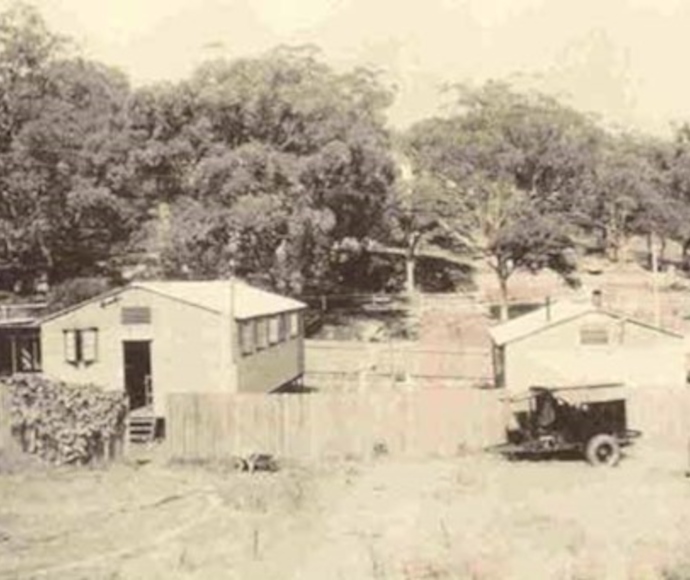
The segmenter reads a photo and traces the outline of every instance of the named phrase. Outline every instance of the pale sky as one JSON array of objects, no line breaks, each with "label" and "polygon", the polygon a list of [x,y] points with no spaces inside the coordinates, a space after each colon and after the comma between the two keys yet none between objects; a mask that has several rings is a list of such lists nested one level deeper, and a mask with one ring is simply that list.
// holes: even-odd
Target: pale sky
[{"label": "pale sky", "polygon": [[[554,92],[581,109],[600,114],[612,122],[645,131],[666,133],[672,121],[690,120],[690,76],[685,70],[684,59],[690,52],[690,0],[58,0],[34,0],[52,29],[76,38],[87,55],[124,71],[136,85],[153,81],[183,79],[200,61],[212,56],[236,57],[260,53],[280,44],[314,43],[322,48],[326,59],[337,67],[366,63],[386,70],[390,82],[399,86],[397,99],[390,120],[399,127],[437,112],[445,100],[438,90],[443,83],[504,78]],[[0,7],[7,6],[8,0],[0,0]]]}]

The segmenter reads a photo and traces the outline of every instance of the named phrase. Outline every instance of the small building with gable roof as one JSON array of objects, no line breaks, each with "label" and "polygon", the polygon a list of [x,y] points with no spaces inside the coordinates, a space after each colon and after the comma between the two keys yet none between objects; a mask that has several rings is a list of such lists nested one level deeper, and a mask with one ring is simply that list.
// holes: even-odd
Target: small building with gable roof
[{"label": "small building with gable roof", "polygon": [[302,312],[306,305],[298,301],[256,288],[238,280],[224,281],[139,282],[101,295],[40,319],[40,334],[43,372],[46,376],[77,384],[96,384],[108,389],[126,391],[132,412],[138,410],[165,417],[167,395],[173,393],[218,392],[242,392],[267,393],[298,383],[304,373],[304,354]]},{"label": "small building with gable roof", "polygon": [[671,331],[609,310],[602,306],[600,294],[595,293],[593,299],[568,300],[550,303],[529,313],[492,327],[489,331],[492,340],[495,384],[512,392],[523,391],[532,386],[569,386],[581,384],[601,384],[620,383],[633,387],[678,387],[686,385],[686,357],[684,336]]}]

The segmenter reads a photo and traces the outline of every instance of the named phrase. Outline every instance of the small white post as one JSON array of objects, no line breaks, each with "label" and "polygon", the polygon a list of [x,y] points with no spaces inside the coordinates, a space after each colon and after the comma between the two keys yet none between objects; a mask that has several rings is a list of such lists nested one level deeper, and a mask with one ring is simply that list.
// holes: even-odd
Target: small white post
[{"label": "small white post", "polygon": [[653,241],[652,248],[652,278],[653,296],[654,318],[654,322],[656,326],[661,326],[661,314],[658,281],[658,260],[656,243]]}]

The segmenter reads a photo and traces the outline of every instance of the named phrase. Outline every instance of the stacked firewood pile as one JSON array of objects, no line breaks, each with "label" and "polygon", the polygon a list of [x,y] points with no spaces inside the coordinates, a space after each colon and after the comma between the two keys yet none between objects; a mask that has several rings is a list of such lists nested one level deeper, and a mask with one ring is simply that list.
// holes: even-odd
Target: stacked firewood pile
[{"label": "stacked firewood pile", "polygon": [[121,448],[124,436],[127,401],[124,393],[104,391],[98,387],[89,385],[74,385],[48,379],[39,375],[14,375],[3,380],[0,387],[8,389],[12,432],[23,451],[37,455],[43,459],[58,464],[84,464],[115,457]]}]

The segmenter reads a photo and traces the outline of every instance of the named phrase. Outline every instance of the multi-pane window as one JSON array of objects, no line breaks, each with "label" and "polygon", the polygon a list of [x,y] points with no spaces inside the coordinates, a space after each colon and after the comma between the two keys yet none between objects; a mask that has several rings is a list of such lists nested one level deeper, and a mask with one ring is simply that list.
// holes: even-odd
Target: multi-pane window
[{"label": "multi-pane window", "polygon": [[276,344],[280,341],[280,316],[272,316],[268,321],[268,328],[269,342],[271,345]]},{"label": "multi-pane window", "polygon": [[239,323],[239,333],[241,353],[244,355],[248,355],[254,352],[254,326],[253,321],[243,321]]},{"label": "multi-pane window", "polygon": [[268,336],[267,319],[263,318],[259,318],[255,320],[255,336],[256,346],[257,350],[265,349],[268,345]]},{"label": "multi-pane window", "polygon": [[268,317],[261,317],[239,322],[238,327],[240,351],[242,355],[249,355],[255,352],[283,342],[300,334],[300,321],[298,313],[285,313]]},{"label": "multi-pane window", "polygon": [[609,333],[607,325],[597,324],[598,325],[591,324],[593,325],[586,325],[581,327],[580,332],[580,343],[583,345],[605,345],[609,343]]},{"label": "multi-pane window", "polygon": [[299,313],[294,312],[289,314],[289,331],[290,337],[297,337],[300,333],[300,322]]},{"label": "multi-pane window", "polygon": [[283,342],[288,339],[288,316],[285,314],[281,314],[278,318],[278,323],[279,327],[278,331],[279,335],[279,342]]},{"label": "multi-pane window", "polygon": [[63,335],[64,341],[65,361],[73,364],[84,363],[88,364],[97,361],[98,337],[98,333],[97,329],[92,328],[88,329],[73,329],[65,330]]}]

